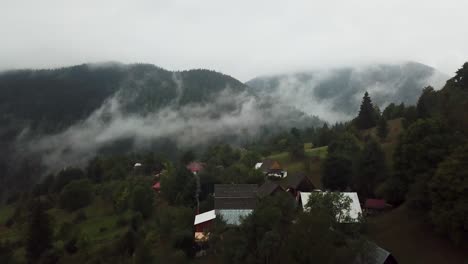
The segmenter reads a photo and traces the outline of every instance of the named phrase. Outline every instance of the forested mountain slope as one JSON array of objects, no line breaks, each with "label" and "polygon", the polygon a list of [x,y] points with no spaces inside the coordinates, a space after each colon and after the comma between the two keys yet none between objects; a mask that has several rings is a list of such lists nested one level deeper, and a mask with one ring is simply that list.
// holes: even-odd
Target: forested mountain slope
[{"label": "forested mountain slope", "polygon": [[299,109],[305,112],[316,112],[318,116],[324,118],[328,121],[341,121],[348,120],[357,113],[359,102],[363,93],[367,90],[371,95],[375,105],[383,108],[390,103],[396,103],[415,104],[423,88],[429,85],[438,88],[442,87],[448,76],[431,67],[415,62],[408,62],[397,64],[378,64],[356,67],[349,67],[326,69],[268,76],[254,78],[246,83],[254,93],[275,96],[280,95],[286,101],[294,102]]}]

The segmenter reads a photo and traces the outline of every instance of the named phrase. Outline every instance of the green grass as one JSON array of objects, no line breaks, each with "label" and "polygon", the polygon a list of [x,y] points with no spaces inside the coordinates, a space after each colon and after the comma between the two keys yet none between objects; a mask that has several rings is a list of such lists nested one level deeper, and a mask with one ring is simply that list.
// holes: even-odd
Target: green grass
[{"label": "green grass", "polygon": [[304,148],[305,150],[310,149],[314,148],[313,147],[313,144],[311,143],[304,143]]},{"label": "green grass", "polygon": [[[289,174],[300,172],[304,172],[309,178],[312,182],[317,188],[321,188],[321,184],[320,180],[321,174],[321,167],[323,159],[327,156],[328,150],[327,146],[315,148],[311,148],[313,144],[309,143],[304,144],[306,159],[304,160],[294,160],[288,152],[283,152],[271,155],[272,156],[266,157],[273,160],[277,160],[288,173]],[[306,169],[306,161],[309,168]]]},{"label": "green grass", "polygon": [[0,207],[0,241],[5,241],[7,240],[12,241],[16,241],[22,238],[21,237],[20,229],[14,227],[8,228],[4,225],[9,218],[13,215],[14,211],[15,210],[13,205],[5,205]]},{"label": "green grass", "polygon": [[422,220],[412,214],[410,210],[404,205],[393,210],[373,217],[368,217],[369,227],[369,234],[370,238],[383,248],[391,252],[399,262],[401,264],[411,263],[415,264],[422,263],[428,264],[437,263],[468,263],[468,250],[464,251],[453,246],[450,241],[435,234],[432,228],[424,224]]},{"label": "green grass", "polygon": [[328,152],[328,146],[325,146],[316,148],[309,149],[305,149],[305,153],[307,157],[311,158],[312,157],[320,157],[318,158],[323,159],[327,156]]}]

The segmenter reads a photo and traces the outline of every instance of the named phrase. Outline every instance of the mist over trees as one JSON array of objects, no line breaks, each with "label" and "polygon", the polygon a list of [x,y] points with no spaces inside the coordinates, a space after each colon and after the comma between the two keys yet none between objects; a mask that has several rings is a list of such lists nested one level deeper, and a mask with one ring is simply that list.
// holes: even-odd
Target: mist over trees
[{"label": "mist over trees", "polygon": [[[349,202],[335,191],[356,191],[363,202],[367,198],[383,198],[395,207],[408,207],[416,220],[429,225],[460,247],[467,245],[466,210],[467,132],[466,106],[468,101],[468,62],[450,79],[442,90],[424,89],[416,105],[390,104],[381,112],[373,106],[374,98],[372,93],[364,94],[361,110],[354,120],[335,124],[304,122],[301,126],[278,124],[273,130],[266,127],[259,128],[260,136],[256,137],[245,132],[245,140],[241,143],[230,137],[222,137],[206,143],[203,147],[165,143],[147,145],[152,151],[123,151],[127,146],[107,146],[106,152],[96,153],[80,167],[67,166],[57,171],[52,171],[37,181],[40,156],[33,156],[16,164],[19,169],[12,185],[3,178],[4,187],[23,186],[22,192],[4,193],[6,199],[0,205],[5,218],[1,229],[12,236],[0,237],[0,259],[8,262],[53,263],[190,263],[199,249],[194,242],[194,217],[196,213],[212,210],[214,205],[214,184],[262,184],[267,180],[262,172],[253,168],[256,163],[267,158],[278,157],[295,164],[288,169],[312,173],[327,195],[313,195],[303,210],[290,193],[285,192],[259,199],[256,209],[234,229],[219,219],[210,231],[210,238],[205,253],[216,262],[235,263],[304,263],[309,262],[346,263],[365,254],[368,228],[365,221],[350,225],[341,225],[335,216],[350,206]],[[195,176],[186,167],[192,160],[202,163],[205,169]],[[237,113],[238,109],[217,100],[215,109]],[[190,110],[199,109],[195,116],[214,112],[188,102]],[[69,145],[57,152],[59,156],[66,156],[71,150]],[[193,82],[204,86],[208,80],[197,82],[196,73]],[[145,75],[144,67],[134,74]]]}]

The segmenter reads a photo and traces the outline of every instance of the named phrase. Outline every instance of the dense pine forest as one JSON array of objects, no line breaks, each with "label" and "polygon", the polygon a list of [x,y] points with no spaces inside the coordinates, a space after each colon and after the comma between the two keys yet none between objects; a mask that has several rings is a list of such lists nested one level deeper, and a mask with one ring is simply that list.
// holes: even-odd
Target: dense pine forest
[{"label": "dense pine forest", "polygon": [[[210,103],[211,97],[254,98],[266,108],[261,117],[265,120],[270,109],[271,120],[260,125],[256,134],[248,134],[250,123],[237,133],[217,136],[203,144],[190,144],[195,138],[177,137],[186,140],[182,146],[170,140],[139,148],[126,148],[125,137],[105,146],[81,163],[52,169],[42,162],[41,149],[27,157],[10,158],[7,150],[2,154],[0,168],[3,194],[0,206],[0,263],[323,263],[374,263],[373,248],[377,245],[389,251],[399,263],[464,263],[468,258],[468,67],[466,62],[441,90],[429,86],[423,89],[415,104],[396,102],[388,104],[382,109],[375,103],[372,92],[362,93],[358,113],[349,121],[329,123],[295,109],[281,107],[282,116],[275,117],[277,101],[249,90],[248,86],[228,76],[202,70],[173,73],[150,65],[133,65],[129,71],[122,65],[92,69],[92,79],[79,77],[88,67],[78,66],[71,69],[47,70],[40,74],[33,71],[6,72],[0,78],[0,104],[2,108],[0,135],[4,149],[13,151],[18,145],[9,144],[19,133],[32,138],[59,133],[71,125],[84,120],[112,96],[126,99],[121,111],[135,115],[151,115],[152,111],[169,106],[179,109],[196,104],[201,116],[207,114],[197,106]],[[220,216],[209,230],[209,239],[200,244],[195,241],[194,216],[215,209],[215,184],[237,185],[244,184],[285,186],[297,175],[304,175],[314,188],[328,192],[299,206],[298,196],[287,191],[255,198],[255,207],[252,213],[241,219],[241,224],[233,226]],[[339,195],[346,192],[356,192],[362,204],[369,199],[384,199],[389,206],[385,211],[374,213],[366,211],[354,222],[344,225],[336,213],[350,208],[350,202]],[[285,179],[270,179],[255,164],[273,159],[287,171]],[[238,112],[237,104],[219,104],[215,111],[208,111],[215,121],[225,113]],[[405,230],[407,223],[416,226],[426,235],[395,232],[389,235],[385,230]],[[31,92],[29,82],[46,88],[31,97],[24,95]],[[85,90],[62,88],[88,82]],[[227,95],[212,89],[227,86],[232,93]],[[203,168],[194,172],[190,164],[202,164]],[[64,148],[60,155],[66,155],[73,149]],[[445,244],[437,250],[432,249],[439,243]],[[179,82],[192,84],[180,88]],[[193,116],[183,116],[186,123]],[[285,122],[292,116],[296,122]],[[171,124],[153,124],[167,127]],[[29,132],[23,130],[28,125]]]}]

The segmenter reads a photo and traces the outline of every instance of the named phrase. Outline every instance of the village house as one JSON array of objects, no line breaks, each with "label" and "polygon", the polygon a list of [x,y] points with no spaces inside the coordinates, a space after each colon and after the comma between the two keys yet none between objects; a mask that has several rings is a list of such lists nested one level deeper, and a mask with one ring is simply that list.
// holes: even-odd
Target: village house
[{"label": "village house", "polygon": [[287,177],[287,171],[283,169],[278,161],[275,161],[270,159],[266,159],[262,162],[256,163],[254,167],[255,169],[260,170],[263,172],[266,177],[275,178],[283,178]]},{"label": "village house", "polygon": [[[358,222],[362,214],[362,211],[358,196],[356,192],[340,192],[344,197],[348,197],[351,201],[349,210],[341,212],[342,213],[336,216],[339,223],[353,223]],[[319,191],[315,192],[300,192],[299,195],[300,201],[299,199],[300,204],[305,212],[307,210],[306,206],[309,201],[310,196],[314,193],[315,194],[323,194],[324,192]]]},{"label": "village house", "polygon": [[213,226],[216,218],[215,210],[210,210],[212,211],[205,212],[201,214],[196,215],[194,220],[195,234],[195,241],[200,242],[204,242],[205,240],[206,242],[209,237],[209,232]]},{"label": "village house", "polygon": [[368,241],[364,244],[365,248],[364,253],[359,255],[355,261],[354,260],[353,264],[398,264],[397,260],[394,257],[391,253],[375,244],[375,243]]},{"label": "village house", "polygon": [[278,193],[282,193],[286,192],[282,186],[275,182],[267,180],[264,184],[259,187],[257,191],[257,196],[262,199],[268,196],[274,195]]},{"label": "village house", "polygon": [[257,184],[215,184],[214,189],[214,201],[215,213],[221,217],[229,225],[239,225],[242,219],[252,213],[257,203]]},{"label": "village house", "polygon": [[290,193],[295,197],[297,197],[298,192],[310,192],[316,189],[314,185],[306,175],[305,173],[299,172],[300,173],[296,173],[292,174],[287,178],[285,186],[285,190]]}]

